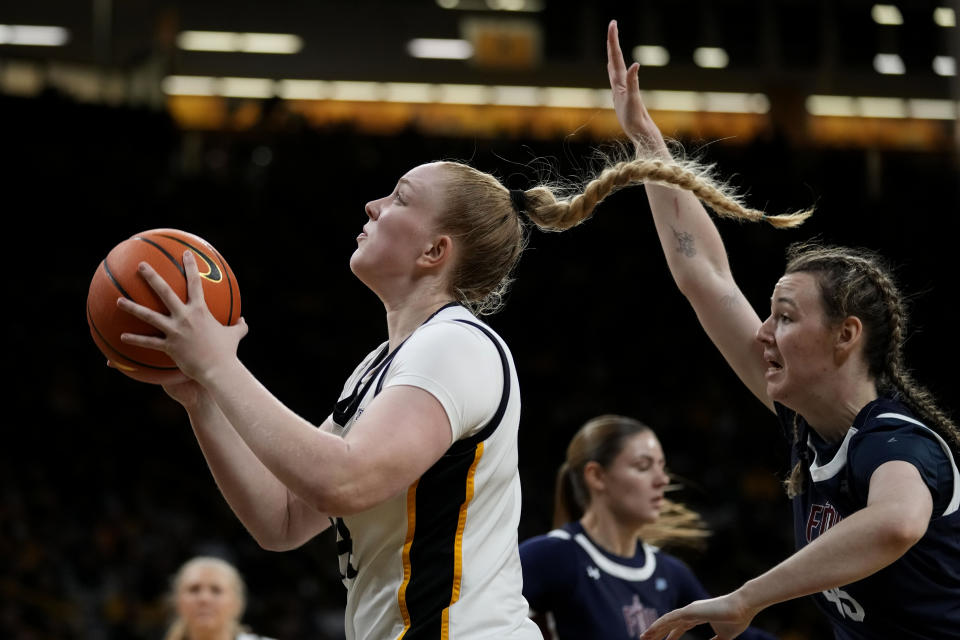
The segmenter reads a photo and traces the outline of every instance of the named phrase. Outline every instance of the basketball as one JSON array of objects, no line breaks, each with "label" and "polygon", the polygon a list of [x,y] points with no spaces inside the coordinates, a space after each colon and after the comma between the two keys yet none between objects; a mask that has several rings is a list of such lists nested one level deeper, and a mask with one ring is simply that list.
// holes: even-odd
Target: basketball
[{"label": "basketball", "polygon": [[115,246],[97,268],[90,283],[86,308],[90,333],[99,349],[117,369],[135,380],[156,384],[176,383],[188,379],[164,352],[122,343],[119,336],[124,333],[163,336],[159,330],[118,308],[116,299],[123,297],[164,314],[168,313],[165,305],[137,270],[139,262],[148,262],[184,302],[187,296],[187,283],[182,259],[185,249],[193,250],[201,275],[205,302],[214,317],[224,325],[233,325],[240,318],[240,295],[236,279],[229,265],[212,245],[196,235],[178,229],[160,228],[139,233]]}]

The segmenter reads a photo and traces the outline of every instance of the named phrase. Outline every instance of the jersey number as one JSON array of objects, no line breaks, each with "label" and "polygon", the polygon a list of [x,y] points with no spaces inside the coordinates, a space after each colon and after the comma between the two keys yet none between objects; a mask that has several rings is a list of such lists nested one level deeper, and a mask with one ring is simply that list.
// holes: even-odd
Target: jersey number
[{"label": "jersey number", "polygon": [[357,570],[353,565],[353,542],[351,534],[344,521],[340,518],[336,518],[332,520],[336,531],[337,539],[337,548],[339,560],[341,578],[345,586],[349,586],[349,584],[357,574]]},{"label": "jersey number", "polygon": [[827,600],[835,604],[841,616],[857,622],[862,622],[865,616],[865,611],[859,603],[845,591],[839,588],[832,589],[821,592]]}]

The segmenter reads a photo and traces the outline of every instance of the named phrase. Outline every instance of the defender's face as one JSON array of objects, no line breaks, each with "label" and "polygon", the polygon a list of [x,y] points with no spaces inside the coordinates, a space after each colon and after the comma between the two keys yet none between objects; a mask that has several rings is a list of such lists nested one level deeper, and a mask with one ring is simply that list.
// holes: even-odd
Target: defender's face
[{"label": "defender's face", "polygon": [[771,300],[771,313],[758,330],[757,338],[763,346],[763,356],[768,366],[765,375],[768,397],[796,410],[797,405],[816,398],[818,390],[831,381],[830,373],[834,370],[834,334],[826,319],[821,301],[819,288],[813,274],[797,272],[784,275],[776,285]]}]

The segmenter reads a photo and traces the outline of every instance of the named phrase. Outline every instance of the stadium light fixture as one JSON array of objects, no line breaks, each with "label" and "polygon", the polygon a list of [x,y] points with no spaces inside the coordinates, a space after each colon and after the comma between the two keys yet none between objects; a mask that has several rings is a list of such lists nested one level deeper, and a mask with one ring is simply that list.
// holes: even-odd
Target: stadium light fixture
[{"label": "stadium light fixture", "polygon": [[522,12],[532,13],[542,11],[544,7],[544,0],[435,0],[437,5],[442,9],[468,11],[489,11]]},{"label": "stadium light fixture", "polygon": [[658,67],[668,65],[670,58],[669,53],[665,47],[653,45],[640,45],[633,48],[633,59],[644,66],[654,66]]},{"label": "stadium light fixture", "polygon": [[67,29],[57,26],[13,25],[0,24],[0,45],[5,44],[27,46],[64,46],[69,39],[69,33]]},{"label": "stadium light fixture", "polygon": [[897,6],[885,4],[874,4],[871,10],[871,17],[877,24],[886,25],[903,25],[903,17]]},{"label": "stadium light fixture", "polygon": [[874,56],[873,64],[874,68],[878,73],[886,75],[901,75],[905,73],[905,66],[903,61],[898,54],[879,53]]},{"label": "stadium light fixture", "polygon": [[955,60],[952,56],[936,56],[933,60],[932,66],[935,73],[940,76],[948,77],[956,75]]},{"label": "stadium light fixture", "polygon": [[955,10],[950,7],[938,7],[934,9],[933,16],[934,22],[939,26],[947,28],[956,26]]},{"label": "stadium light fixture", "polygon": [[729,62],[729,56],[723,48],[715,47],[699,47],[694,50],[693,57],[695,63],[702,68],[725,68]]},{"label": "stadium light fixture", "polygon": [[415,58],[442,59],[451,59],[462,60],[471,58],[474,52],[473,45],[468,41],[461,39],[418,38],[408,41],[407,48],[408,54]]},{"label": "stadium light fixture", "polygon": [[183,31],[177,35],[177,44],[182,50],[277,54],[297,54],[302,48],[304,40],[295,34],[273,33],[244,33],[213,31]]}]

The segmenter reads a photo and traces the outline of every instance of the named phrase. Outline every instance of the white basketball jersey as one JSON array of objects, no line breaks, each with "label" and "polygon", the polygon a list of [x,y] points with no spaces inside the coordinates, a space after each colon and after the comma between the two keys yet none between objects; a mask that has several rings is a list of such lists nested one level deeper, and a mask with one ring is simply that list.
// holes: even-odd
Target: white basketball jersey
[{"label": "white basketball jersey", "polygon": [[520,412],[519,387],[512,357],[503,340],[462,306],[453,304],[438,311],[391,354],[383,344],[365,359],[347,382],[333,418],[340,436],[363,427],[362,411],[383,387],[400,384],[421,387],[438,398],[450,418],[453,444],[443,457],[406,491],[362,513],[335,519],[341,574],[348,591],[345,625],[347,638],[464,639],[494,638],[541,639],[538,627],[528,618],[528,605],[523,597],[517,535],[522,500],[517,465],[517,436]]}]

